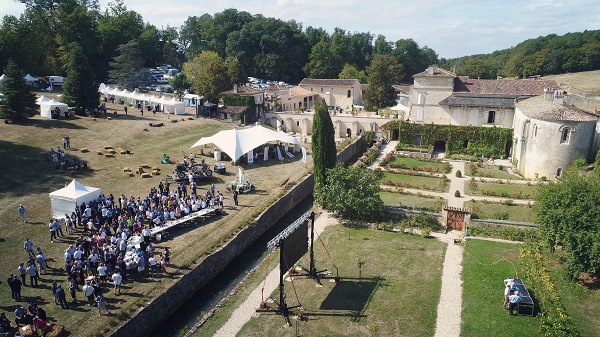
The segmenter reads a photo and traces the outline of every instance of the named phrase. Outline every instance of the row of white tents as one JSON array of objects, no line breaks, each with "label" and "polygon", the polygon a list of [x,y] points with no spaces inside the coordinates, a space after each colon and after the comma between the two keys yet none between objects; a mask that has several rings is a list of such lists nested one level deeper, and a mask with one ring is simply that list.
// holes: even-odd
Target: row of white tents
[{"label": "row of white tents", "polygon": [[110,87],[102,83],[99,87],[99,92],[107,99],[112,96],[117,101],[121,101],[135,105],[139,103],[145,102],[146,105],[160,105],[161,110],[165,112],[169,111],[170,112],[179,115],[185,114],[185,104],[174,97],[170,99],[164,97],[160,97],[148,94],[140,93],[135,91],[131,92],[125,89],[119,89],[114,87]]}]

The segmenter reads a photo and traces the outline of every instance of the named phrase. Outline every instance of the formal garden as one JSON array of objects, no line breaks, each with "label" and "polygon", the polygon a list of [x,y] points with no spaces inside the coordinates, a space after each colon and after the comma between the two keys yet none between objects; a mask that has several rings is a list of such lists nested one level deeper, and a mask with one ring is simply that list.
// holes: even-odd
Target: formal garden
[{"label": "formal garden", "polygon": [[517,204],[511,199],[507,199],[503,201],[477,200],[472,200],[464,202],[464,206],[472,210],[471,219],[494,219],[533,223],[534,221],[534,216],[532,204]]}]

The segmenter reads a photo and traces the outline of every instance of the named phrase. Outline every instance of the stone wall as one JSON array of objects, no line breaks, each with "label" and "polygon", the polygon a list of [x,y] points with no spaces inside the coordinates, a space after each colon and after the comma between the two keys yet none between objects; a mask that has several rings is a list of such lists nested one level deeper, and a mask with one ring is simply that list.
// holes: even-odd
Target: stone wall
[{"label": "stone wall", "polygon": [[[156,328],[189,298],[198,291],[208,282],[215,277],[230,263],[234,260],[269,228],[313,191],[314,183],[313,175],[311,174],[304,178],[282,197],[257,217],[256,221],[236,235],[229,243],[207,257],[190,271],[178,280],[162,294],[150,302],[147,306],[142,308],[129,320],[110,335],[116,337],[127,337],[146,336]],[[357,154],[363,147],[364,141],[360,137],[337,155],[338,162],[346,162]]]}]

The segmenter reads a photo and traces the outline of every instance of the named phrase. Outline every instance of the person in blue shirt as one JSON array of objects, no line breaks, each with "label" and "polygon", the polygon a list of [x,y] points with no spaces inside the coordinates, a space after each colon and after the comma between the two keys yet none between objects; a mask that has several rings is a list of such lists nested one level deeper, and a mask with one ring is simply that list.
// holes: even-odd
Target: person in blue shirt
[{"label": "person in blue shirt", "polygon": [[521,298],[518,291],[514,291],[512,295],[509,298],[509,315],[514,315],[513,312],[513,311],[518,305],[521,300]]}]

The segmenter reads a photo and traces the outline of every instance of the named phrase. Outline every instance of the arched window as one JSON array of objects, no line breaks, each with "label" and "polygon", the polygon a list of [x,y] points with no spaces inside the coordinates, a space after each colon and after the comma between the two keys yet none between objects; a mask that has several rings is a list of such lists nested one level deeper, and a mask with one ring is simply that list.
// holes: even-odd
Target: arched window
[{"label": "arched window", "polygon": [[569,143],[570,135],[571,130],[567,127],[563,128],[562,127],[561,134],[560,143],[563,144]]},{"label": "arched window", "polygon": [[351,90],[348,90],[347,93],[347,98],[350,98],[351,96]]}]

